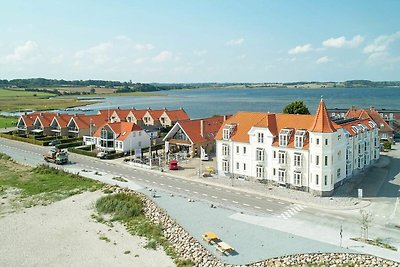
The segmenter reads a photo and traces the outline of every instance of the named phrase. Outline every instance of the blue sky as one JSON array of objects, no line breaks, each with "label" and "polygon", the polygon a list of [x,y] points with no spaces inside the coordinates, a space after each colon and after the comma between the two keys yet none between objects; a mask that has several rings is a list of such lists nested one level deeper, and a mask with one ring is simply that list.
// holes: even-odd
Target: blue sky
[{"label": "blue sky", "polygon": [[312,0],[280,1],[258,0],[221,0],[117,1],[71,1],[42,0],[30,1],[2,1],[0,12],[0,79],[40,77],[62,79],[98,79],[143,82],[260,82],[317,81],[340,81],[352,79],[391,80],[400,80],[400,1]]}]

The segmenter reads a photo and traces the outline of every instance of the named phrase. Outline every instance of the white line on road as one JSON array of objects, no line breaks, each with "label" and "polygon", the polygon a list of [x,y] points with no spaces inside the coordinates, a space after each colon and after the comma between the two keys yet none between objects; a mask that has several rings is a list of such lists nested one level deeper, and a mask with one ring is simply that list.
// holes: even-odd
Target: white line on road
[{"label": "white line on road", "polygon": [[204,196],[208,196],[208,195],[203,193],[202,195]]},{"label": "white line on road", "polygon": [[257,197],[255,198],[261,200],[263,198],[259,197]]},{"label": "white line on road", "polygon": [[194,191],[195,194],[200,194],[196,191]]},{"label": "white line on road", "polygon": [[227,201],[227,199],[223,198],[222,199],[223,201]]},{"label": "white line on road", "polygon": [[258,206],[254,206],[254,208],[258,209],[262,209]]},{"label": "white line on road", "polygon": [[210,196],[213,198],[217,199],[219,197],[215,196]]},{"label": "white line on road", "polygon": [[176,189],[181,190],[181,188],[180,187],[176,187]]},{"label": "white line on road", "polygon": [[283,205],[285,203],[282,202],[278,202],[278,203]]},{"label": "white line on road", "polygon": [[238,204],[238,202],[236,201],[232,201],[233,203]]},{"label": "white line on road", "polygon": [[166,184],[160,183],[161,186],[164,186]]},{"label": "white line on road", "polygon": [[241,193],[239,192],[237,192],[234,194],[241,195]]},{"label": "white line on road", "polygon": [[274,210],[270,209],[266,209],[267,211],[272,212]]},{"label": "white line on road", "polygon": [[190,192],[190,190],[186,189],[185,190],[186,192]]},{"label": "white line on road", "polygon": [[246,206],[250,206],[251,205],[245,203],[242,205]]},{"label": "white line on road", "polygon": [[170,188],[172,188],[172,186],[170,185],[167,186]]}]

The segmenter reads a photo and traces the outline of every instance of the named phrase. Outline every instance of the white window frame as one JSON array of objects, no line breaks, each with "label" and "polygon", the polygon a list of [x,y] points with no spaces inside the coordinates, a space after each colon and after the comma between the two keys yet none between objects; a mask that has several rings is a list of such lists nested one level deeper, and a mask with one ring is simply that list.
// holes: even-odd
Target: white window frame
[{"label": "white window frame", "polygon": [[294,157],[294,166],[299,167],[303,166],[302,165],[302,155],[300,154],[296,154],[295,152]]},{"label": "white window frame", "polygon": [[286,170],[280,169],[278,169],[278,179],[279,183],[286,183]]},{"label": "white window frame", "polygon": [[278,158],[279,164],[286,164],[286,152],[282,151],[279,151],[278,154]]},{"label": "white window frame", "polygon": [[259,161],[264,161],[265,159],[265,150],[262,148],[257,148],[256,151],[256,160]]},{"label": "white window frame", "polygon": [[262,166],[256,166],[256,178],[260,179],[264,179],[264,167]]},{"label": "white window frame", "polygon": [[264,133],[258,132],[257,135],[257,139],[258,143],[264,143]]},{"label": "white window frame", "polygon": [[229,173],[230,171],[229,161],[227,160],[222,160],[222,169],[225,173]]},{"label": "white window frame", "polygon": [[229,140],[230,138],[230,129],[223,129],[223,140]]},{"label": "white window frame", "polygon": [[228,144],[222,144],[222,155],[224,156],[228,156],[230,155],[229,146]]},{"label": "white window frame", "polygon": [[302,173],[300,172],[296,172],[296,170],[293,174],[293,183],[297,186],[301,186],[302,184]]}]

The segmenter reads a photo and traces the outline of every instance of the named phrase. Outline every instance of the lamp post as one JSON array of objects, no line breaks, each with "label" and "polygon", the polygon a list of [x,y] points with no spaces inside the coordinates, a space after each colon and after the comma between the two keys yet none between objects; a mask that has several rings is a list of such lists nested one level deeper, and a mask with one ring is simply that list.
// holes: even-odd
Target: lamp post
[{"label": "lamp post", "polygon": [[93,143],[92,128],[92,119],[90,119],[89,129],[90,133],[90,143],[91,141],[90,146],[90,151],[92,152],[93,147]]},{"label": "lamp post", "polygon": [[152,146],[152,134],[150,131],[150,140],[149,155],[149,164],[151,170],[152,167],[152,150],[151,152]]}]

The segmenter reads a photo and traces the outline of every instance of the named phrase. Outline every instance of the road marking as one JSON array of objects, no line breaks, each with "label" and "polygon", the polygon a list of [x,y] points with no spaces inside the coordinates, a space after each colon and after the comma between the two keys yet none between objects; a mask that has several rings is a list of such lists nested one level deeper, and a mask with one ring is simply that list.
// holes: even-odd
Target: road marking
[{"label": "road marking", "polygon": [[186,192],[190,192],[190,190],[186,189],[185,190]]},{"label": "road marking", "polygon": [[274,200],[269,199],[265,199],[269,202],[272,202]]},{"label": "road marking", "polygon": [[138,178],[138,180],[142,181],[143,179],[142,178]]},{"label": "road marking", "polygon": [[234,194],[241,195],[241,193],[237,192]]},{"label": "road marking", "polygon": [[180,187],[176,187],[176,189],[181,190],[181,188]]},{"label": "road marking", "polygon": [[223,201],[227,201],[227,199],[223,198],[222,199]]},{"label": "road marking", "polygon": [[156,184],[158,184],[154,181],[151,183]]},{"label": "road marking", "polygon": [[219,197],[215,196],[210,196],[213,198],[217,199]]},{"label": "road marking", "polygon": [[170,188],[172,188],[172,186],[170,185],[167,186]]},{"label": "road marking", "polygon": [[250,195],[248,194],[244,195],[247,197],[250,197]]},{"label": "road marking", "polygon": [[202,195],[204,196],[208,196],[208,195],[203,193]]},{"label": "road marking", "polygon": [[272,212],[274,211],[271,209],[266,209],[267,211]]},{"label": "road marking", "polygon": [[149,180],[145,180],[147,182],[151,182]]},{"label": "road marking", "polygon": [[229,193],[232,191],[228,190],[224,190]]},{"label": "road marking", "polygon": [[392,220],[394,217],[396,213],[397,208],[399,204],[399,199],[397,196],[395,206],[393,211],[389,218],[390,219]]},{"label": "road marking", "polygon": [[236,201],[232,201],[233,203],[238,204],[238,202]]},{"label": "road marking", "polygon": [[194,191],[195,194],[200,194],[196,191]]},{"label": "road marking", "polygon": [[284,204],[286,203],[280,202],[278,200],[278,203],[283,205]]},{"label": "road marking", "polygon": [[257,197],[255,198],[261,200],[263,198],[259,197]]},{"label": "road marking", "polygon": [[164,186],[166,184],[160,183],[161,186]]},{"label": "road marking", "polygon": [[245,203],[242,205],[249,207],[250,205]]},{"label": "road marking", "polygon": [[254,206],[254,208],[258,209],[262,209],[258,206]]},{"label": "road marking", "polygon": [[223,189],[217,188],[215,188],[216,190],[221,191]]}]

